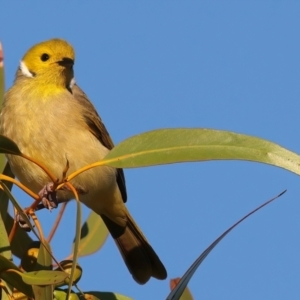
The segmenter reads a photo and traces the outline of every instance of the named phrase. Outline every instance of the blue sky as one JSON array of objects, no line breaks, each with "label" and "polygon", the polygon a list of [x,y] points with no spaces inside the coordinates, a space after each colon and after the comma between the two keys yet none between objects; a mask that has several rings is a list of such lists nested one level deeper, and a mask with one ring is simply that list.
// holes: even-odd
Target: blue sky
[{"label": "blue sky", "polygon": [[[19,61],[27,49],[36,43],[54,37],[66,38],[76,49],[75,79],[94,103],[113,139],[117,143],[135,134],[158,128],[183,127],[200,127],[228,130],[268,139],[296,152],[300,152],[299,126],[300,98],[300,3],[296,1],[96,1],[83,2],[73,1],[29,2],[6,1],[1,4],[0,37],[4,47],[6,79],[6,87],[11,86]],[[188,285],[196,299],[299,299],[300,261],[299,257],[300,205],[299,177],[282,169],[256,163],[230,161],[218,162],[191,163],[125,170],[129,198],[128,207],[168,270],[169,279],[181,276],[201,252],[230,225],[255,207],[284,190],[289,189],[284,196],[253,216],[228,235],[208,257]],[[165,299],[169,291],[169,282],[153,280],[143,286],[137,285],[130,276],[113,242],[110,238],[98,254],[80,259],[84,274],[79,284],[82,290],[114,291],[139,299]],[[74,233],[75,214],[73,202],[63,221],[62,227],[52,244],[56,256],[61,259],[69,254]],[[56,213],[40,212],[46,232]],[[31,201],[17,190],[16,196],[23,199],[24,207]]]}]

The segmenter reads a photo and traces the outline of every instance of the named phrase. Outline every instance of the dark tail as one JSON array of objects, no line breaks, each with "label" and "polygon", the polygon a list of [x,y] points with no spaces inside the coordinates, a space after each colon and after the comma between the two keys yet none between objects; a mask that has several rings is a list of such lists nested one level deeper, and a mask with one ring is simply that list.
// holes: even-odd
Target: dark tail
[{"label": "dark tail", "polygon": [[102,218],[115,241],[127,266],[135,281],[140,284],[144,284],[152,277],[162,280],[167,278],[167,274],[166,269],[153,249],[149,244],[136,223],[134,221],[127,210],[127,226],[123,227],[117,224],[107,217],[101,214]]}]

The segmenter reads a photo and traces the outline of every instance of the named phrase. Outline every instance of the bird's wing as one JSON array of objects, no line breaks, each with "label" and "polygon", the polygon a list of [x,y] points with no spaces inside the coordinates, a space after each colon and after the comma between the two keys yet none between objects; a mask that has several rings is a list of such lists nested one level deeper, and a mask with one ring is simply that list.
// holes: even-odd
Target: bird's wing
[{"label": "bird's wing", "polygon": [[[90,131],[104,146],[110,150],[114,147],[114,145],[105,126],[93,105],[88,99],[87,95],[75,84],[71,90],[76,101],[80,102],[84,108],[84,112],[83,112],[85,120],[88,126]],[[123,169],[117,169],[116,178],[124,203],[127,201],[127,195],[125,182],[125,178],[124,174]]]}]

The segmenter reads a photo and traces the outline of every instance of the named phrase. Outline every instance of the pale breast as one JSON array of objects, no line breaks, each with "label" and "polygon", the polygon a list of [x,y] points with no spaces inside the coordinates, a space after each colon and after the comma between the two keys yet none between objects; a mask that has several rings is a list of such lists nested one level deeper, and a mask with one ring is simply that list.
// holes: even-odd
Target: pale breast
[{"label": "pale breast", "polygon": [[[16,96],[11,89],[6,96],[5,102],[0,115],[0,133],[12,139],[18,146],[21,152],[39,161],[49,169],[56,177],[60,178],[68,160],[70,167],[68,173],[69,174],[89,164],[99,161],[110,151],[100,143],[88,129],[82,116],[80,104],[73,99],[71,94],[67,92],[63,95],[47,97],[40,99],[32,99],[29,94],[26,98],[20,98],[20,94]],[[104,192],[116,184],[115,179],[115,169],[107,167],[98,167],[82,174],[75,178],[73,183],[83,189],[89,194],[100,193]],[[38,167],[22,158],[10,155],[9,154],[8,159],[15,174],[19,179],[23,183],[37,193],[49,180],[48,176]]]}]

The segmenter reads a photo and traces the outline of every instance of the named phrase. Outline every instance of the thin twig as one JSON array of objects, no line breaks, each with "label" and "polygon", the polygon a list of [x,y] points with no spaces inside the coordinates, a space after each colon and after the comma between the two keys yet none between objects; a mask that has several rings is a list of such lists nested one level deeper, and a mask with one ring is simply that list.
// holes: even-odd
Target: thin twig
[{"label": "thin twig", "polygon": [[47,238],[47,242],[50,243],[58,227],[63,215],[68,202],[66,202],[62,204],[60,210],[53,226]]},{"label": "thin twig", "polygon": [[32,210],[30,211],[29,212],[29,213],[38,231],[40,240],[43,244],[45,240],[42,228],[40,223],[34,211]]},{"label": "thin twig", "polygon": [[16,231],[18,226],[18,222],[16,220],[16,215],[17,211],[14,207],[14,222],[8,238],[11,245],[11,243],[16,233]]}]

